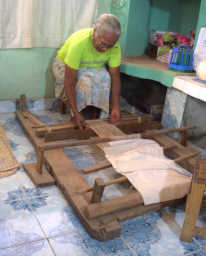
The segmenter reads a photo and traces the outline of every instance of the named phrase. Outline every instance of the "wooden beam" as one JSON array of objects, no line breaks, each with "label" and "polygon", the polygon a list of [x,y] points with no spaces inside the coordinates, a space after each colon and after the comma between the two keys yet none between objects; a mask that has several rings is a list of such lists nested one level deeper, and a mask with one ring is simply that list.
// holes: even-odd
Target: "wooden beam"
[{"label": "wooden beam", "polygon": [[112,166],[110,162],[107,160],[105,160],[95,165],[88,167],[82,169],[82,171],[85,175],[86,174],[97,171],[101,170],[105,168],[110,167]]},{"label": "wooden beam", "polygon": [[198,155],[200,153],[198,152],[192,152],[194,153],[190,153],[179,157],[175,159],[174,158],[174,162],[178,163],[182,161],[193,157]]},{"label": "wooden beam", "polygon": [[[122,117],[119,124],[115,125],[119,128],[127,128],[127,130],[128,130],[130,126],[134,126],[132,132],[134,133],[145,130],[146,129],[152,129],[156,128],[156,129],[161,127],[160,123],[156,122],[152,122],[152,118],[151,115],[135,115],[137,116],[127,117]],[[61,124],[53,124],[49,125],[50,129],[51,132],[59,132],[72,128],[77,128],[77,125],[73,122],[69,122]],[[36,130],[36,135],[39,137],[43,137],[47,131],[48,125],[36,125],[32,127],[37,129]],[[86,120],[86,123],[88,127],[93,124],[100,121],[100,120]],[[106,118],[108,119],[101,119],[101,121],[107,122],[111,119]],[[140,129],[137,128],[140,127]]]},{"label": "wooden beam", "polygon": [[49,142],[58,140],[71,139],[88,139],[91,137],[97,136],[96,135],[91,129],[87,128],[82,131],[79,129],[71,127],[71,128],[60,130],[62,131],[52,131],[52,127],[50,127],[51,130],[45,133],[44,139],[45,137],[45,142]]},{"label": "wooden beam", "polygon": [[116,136],[111,136],[107,138],[105,137],[94,137],[89,139],[83,140],[78,140],[70,141],[72,140],[66,141],[48,142],[40,145],[40,149],[44,150],[48,150],[58,148],[68,147],[73,146],[87,145],[94,144],[102,143],[114,141],[125,140],[129,139],[138,138],[139,136],[139,134],[130,134],[132,135]]},{"label": "wooden beam", "polygon": [[87,208],[85,209],[85,213],[88,217],[89,219],[98,217],[103,216],[108,214],[113,213],[120,210],[126,209],[143,204],[143,200],[139,192],[135,192],[130,194],[113,199],[109,200],[101,201],[103,202],[97,203],[89,204]]},{"label": "wooden beam", "polygon": [[160,130],[148,131],[144,132],[141,134],[142,138],[151,138],[155,136],[157,136],[161,134],[164,134],[178,132],[182,132],[186,130],[195,128],[196,126],[194,125],[190,125],[192,126],[180,127],[182,128],[165,129]]},{"label": "wooden beam", "polygon": [[33,114],[26,110],[26,111],[23,112],[23,114],[24,118],[28,119],[30,121],[35,125],[42,125],[42,122],[36,118]]}]

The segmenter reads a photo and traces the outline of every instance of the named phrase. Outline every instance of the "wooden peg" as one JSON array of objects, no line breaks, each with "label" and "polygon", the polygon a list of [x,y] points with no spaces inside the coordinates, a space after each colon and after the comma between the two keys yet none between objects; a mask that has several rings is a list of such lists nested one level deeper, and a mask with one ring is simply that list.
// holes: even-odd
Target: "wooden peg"
[{"label": "wooden peg", "polygon": [[42,172],[43,160],[44,154],[44,150],[40,149],[39,149],[37,153],[37,160],[36,169],[39,174],[42,174],[43,170]]},{"label": "wooden peg", "polygon": [[101,202],[101,200],[104,190],[105,185],[104,184],[104,180],[100,178],[97,178],[95,181],[95,186],[94,184],[93,192],[92,196],[91,203],[96,203]]}]

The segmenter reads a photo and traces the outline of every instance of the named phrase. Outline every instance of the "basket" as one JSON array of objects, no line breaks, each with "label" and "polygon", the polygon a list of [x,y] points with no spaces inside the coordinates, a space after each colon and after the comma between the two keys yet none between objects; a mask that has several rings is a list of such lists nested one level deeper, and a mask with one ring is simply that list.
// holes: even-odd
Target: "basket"
[{"label": "basket", "polygon": [[172,49],[172,52],[169,64],[169,68],[173,70],[184,72],[193,72],[193,57],[194,53],[192,49],[187,45],[183,45],[185,44],[181,45]]}]

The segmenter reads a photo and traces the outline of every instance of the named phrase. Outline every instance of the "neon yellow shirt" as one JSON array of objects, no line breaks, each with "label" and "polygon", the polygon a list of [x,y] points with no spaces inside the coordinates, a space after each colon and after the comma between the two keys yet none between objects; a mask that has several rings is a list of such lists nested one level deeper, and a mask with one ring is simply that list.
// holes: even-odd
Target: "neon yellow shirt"
[{"label": "neon yellow shirt", "polygon": [[119,67],[121,60],[121,50],[119,44],[115,43],[113,47],[104,52],[99,52],[94,48],[92,38],[93,28],[86,28],[88,29],[83,29],[76,32],[71,35],[66,41],[62,47],[58,50],[57,55],[58,59],[62,61],[63,63],[76,70],[80,68],[98,68],[102,66],[107,63],[111,67]]}]

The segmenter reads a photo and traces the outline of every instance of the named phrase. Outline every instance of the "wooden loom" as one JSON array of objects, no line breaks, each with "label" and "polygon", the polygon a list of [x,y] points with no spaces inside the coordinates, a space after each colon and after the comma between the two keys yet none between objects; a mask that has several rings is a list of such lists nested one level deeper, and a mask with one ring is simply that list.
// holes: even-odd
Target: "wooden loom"
[{"label": "wooden loom", "polygon": [[[127,180],[124,176],[107,182],[99,178],[95,180],[93,188],[85,181],[82,174],[80,173],[61,149],[66,146],[74,146],[96,144],[100,147],[109,141],[136,137],[133,133],[140,133],[143,138],[152,138],[160,144],[164,149],[166,155],[185,168],[192,172],[199,152],[197,149],[186,146],[187,142],[186,140],[187,130],[194,127],[185,127],[177,129],[155,130],[161,128],[159,123],[152,121],[151,116],[147,115],[141,115],[123,118],[118,126],[111,125],[107,121],[93,120],[87,121],[88,127],[81,133],[72,122],[59,125],[52,125],[48,126],[42,123],[27,110],[25,96],[21,96],[20,102],[21,109],[16,111],[16,115],[25,130],[36,150],[37,154],[37,163],[33,163],[24,165],[25,170],[36,186],[56,184],[62,191],[83,225],[90,235],[98,240],[104,241],[112,239],[120,235],[121,227],[119,222],[153,211],[154,211],[178,201],[176,200],[144,206],[142,197],[138,191],[134,190],[130,193],[114,199],[102,201],[102,195],[106,186],[123,182]],[[91,167],[83,169],[83,174],[95,171],[110,166],[108,160]],[[182,134],[180,143],[167,136],[166,133],[179,131]],[[76,140],[67,140],[72,138]]]}]

